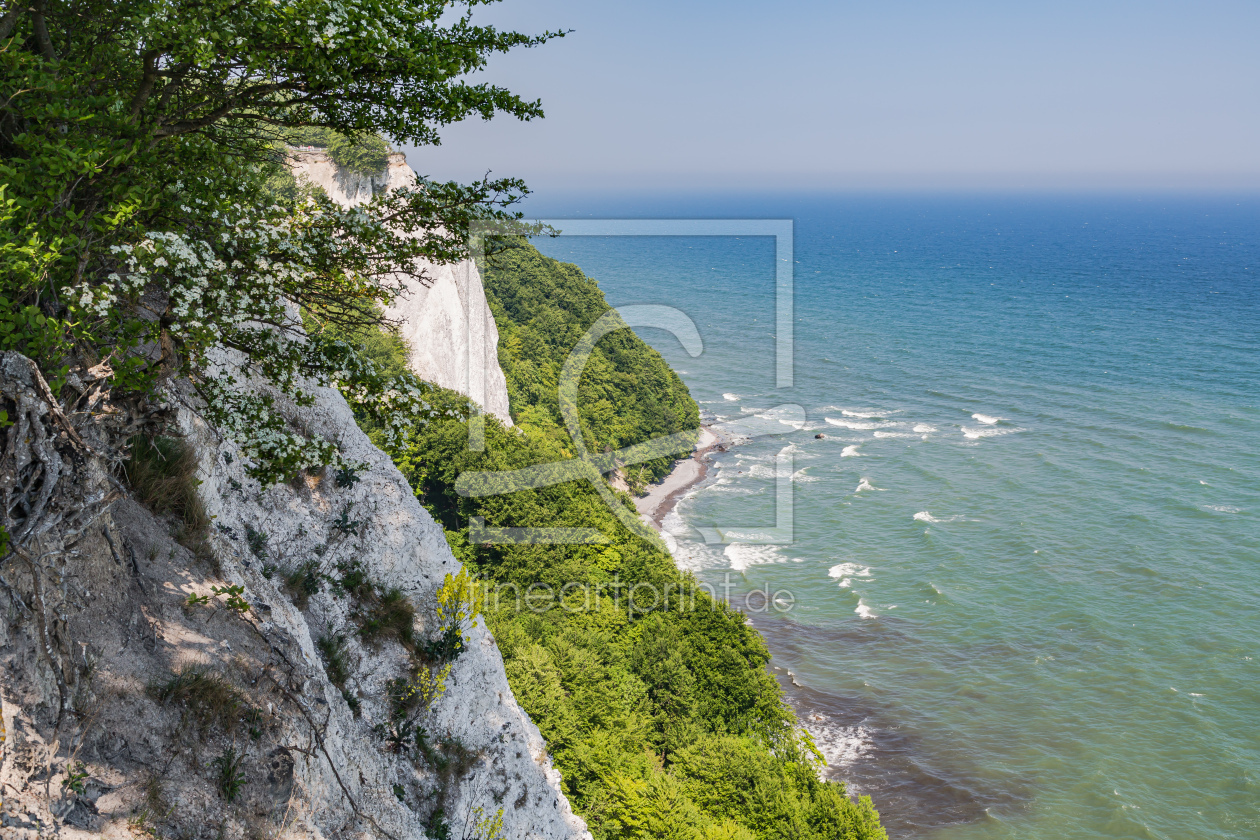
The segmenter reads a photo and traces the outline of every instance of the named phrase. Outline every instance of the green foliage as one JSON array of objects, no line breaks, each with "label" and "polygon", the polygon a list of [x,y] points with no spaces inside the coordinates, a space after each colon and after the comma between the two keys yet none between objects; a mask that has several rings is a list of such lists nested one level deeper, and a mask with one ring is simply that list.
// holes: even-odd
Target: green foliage
[{"label": "green foliage", "polygon": [[[358,410],[372,414],[387,435],[423,416],[425,389],[413,379],[388,377],[342,341],[303,338],[293,307],[320,312],[324,319],[351,325],[398,294],[397,276],[421,257],[443,263],[466,256],[466,232],[472,220],[517,218],[506,209],[525,193],[522,183],[507,178],[464,185],[423,180],[349,211],[286,177],[278,145],[289,131],[312,127],[337,133],[332,152],[353,167],[378,167],[385,142],[435,144],[440,126],[474,115],[488,118],[501,111],[525,120],[542,115],[539,107],[495,86],[466,81],[493,54],[542,43],[555,35],[530,36],[473,23],[472,2],[207,0],[67,0],[51,3],[8,3],[0,23],[0,212],[0,344],[34,358],[55,392],[71,371],[101,365],[111,379],[111,395],[148,414],[160,409],[162,386],[175,375],[192,382],[203,416],[241,446],[250,475],[265,485],[323,465],[346,466],[334,443],[290,427],[262,382],[300,404],[309,403],[312,384],[338,384]],[[240,352],[247,376],[233,377],[212,362],[221,347]]]},{"label": "green foliage", "polygon": [[333,529],[343,535],[358,535],[360,529],[364,523],[360,520],[354,520],[350,518],[350,513],[353,503],[348,503],[339,516],[332,521],[332,525]]},{"label": "green foliage", "polygon": [[246,542],[252,554],[259,560],[264,560],[268,555],[268,544],[269,538],[267,533],[254,529],[251,525],[245,524]]},{"label": "green foliage", "polygon": [[[697,591],[695,581],[677,570],[671,557],[624,530],[589,483],[573,482],[485,498],[461,497],[453,486],[464,471],[513,469],[564,457],[553,436],[528,424],[509,430],[487,417],[485,452],[468,452],[467,422],[448,417],[415,428],[392,454],[418,495],[479,573],[486,619],[496,636],[516,698],[538,724],[564,780],[566,793],[599,838],[652,837],[883,838],[876,814],[868,804],[850,802],[839,785],[818,781],[816,760],[766,667],[770,657],[762,640],[739,613]],[[473,514],[495,526],[598,527],[609,541],[599,545],[470,545],[465,524]],[[532,584],[546,584],[558,592],[569,581],[592,587],[620,587],[620,596],[583,604],[579,598],[533,601],[543,612],[532,612],[514,597]],[[725,784],[713,796],[703,787],[716,761],[737,761],[742,785],[737,795]],[[641,582],[673,594],[653,608],[631,606],[625,592]],[[448,391],[437,402],[464,411],[466,401]],[[798,834],[780,834],[774,819],[782,819]]]},{"label": "green foliage", "polygon": [[[558,400],[558,381],[565,360],[587,328],[610,308],[597,284],[577,267],[545,257],[525,240],[511,240],[510,246],[486,259],[484,278],[486,294],[500,334],[499,360],[506,376],[513,419],[552,439],[568,458],[568,433],[564,430]],[[626,327],[602,338],[585,367],[579,386],[578,410],[588,451],[600,452],[699,427],[698,407],[682,382],[655,351]],[[637,489],[668,474],[675,460],[666,456],[629,469],[627,479]]]},{"label": "green foliage", "polygon": [[216,786],[220,792],[229,803],[234,801],[238,795],[245,782],[245,778],[241,768],[244,756],[236,750],[234,746],[229,746],[222,754],[212,761],[212,766],[216,771]]},{"label": "green foliage", "polygon": [[330,681],[340,692],[351,711],[358,715],[360,707],[359,699],[345,686],[351,673],[346,648],[346,640],[341,634],[321,636],[317,641],[317,646],[325,665],[326,673]]},{"label": "green foliage", "polygon": [[391,638],[410,648],[415,646],[414,632],[415,608],[401,590],[395,587],[375,589],[369,597],[362,600],[354,618],[358,621],[360,637],[373,644]]},{"label": "green foliage", "polygon": [[212,586],[211,590],[217,596],[224,598],[225,606],[239,614],[243,614],[249,611],[250,605],[243,597],[244,587],[240,585],[230,585],[228,586]]},{"label": "green foliage", "polygon": [[360,637],[373,645],[388,640],[396,640],[410,651],[415,651],[416,641],[414,633],[415,607],[398,587],[387,587],[372,580],[360,561],[340,561],[337,565],[337,576],[329,578],[336,593],[350,596],[354,602],[350,617],[357,623]]},{"label": "green foliage", "polygon": [[321,571],[319,561],[309,560],[286,572],[283,578],[283,585],[285,590],[299,609],[305,609],[309,602],[310,597],[318,593],[325,578]]},{"label": "green foliage", "polygon": [[353,467],[347,467],[337,471],[335,475],[335,485],[339,488],[347,488],[352,487],[360,481],[361,477],[358,470]]},{"label": "green foliage", "polygon": [[83,762],[77,762],[74,769],[67,769],[67,776],[61,783],[62,787],[80,795],[84,795],[86,788],[86,782],[90,776]]},{"label": "green foliage", "polygon": [[345,639],[339,635],[328,636],[320,636],[317,642],[317,646],[325,664],[326,672],[331,683],[339,689],[344,689],[349,673],[348,664],[346,658]]},{"label": "green foliage", "polygon": [[[787,706],[777,683],[766,669],[770,653],[742,614],[698,591],[696,580],[678,570],[670,556],[626,530],[587,481],[571,481],[496,496],[464,497],[454,487],[464,472],[513,470],[573,456],[559,416],[555,389],[564,358],[587,326],[608,309],[596,285],[575,268],[547,260],[526,246],[496,256],[485,281],[500,333],[500,361],[506,372],[517,428],[509,429],[486,417],[484,452],[468,450],[468,400],[453,392],[435,391],[431,399],[438,416],[386,447],[424,505],[443,526],[453,551],[478,574],[484,614],[498,642],[514,694],[541,729],[570,800],[599,840],[630,838],[887,840],[870,800],[850,801],[841,785],[818,780],[819,755]],[[581,382],[579,407],[589,450],[623,446],[697,425],[696,407],[681,382],[656,354],[625,329],[602,339]],[[475,545],[466,527],[474,515],[490,526],[597,527],[606,542],[586,545],[543,544]],[[652,604],[631,604],[630,588],[646,584],[665,596]],[[669,467],[665,460],[643,473],[646,479]]]},{"label": "green foliage", "polygon": [[363,134],[351,137],[323,127],[304,127],[287,133],[285,140],[291,145],[298,146],[308,145],[328,149],[331,158],[341,168],[361,174],[376,174],[384,172],[387,166],[390,147],[385,140],[375,134]]},{"label": "green foliage", "polygon": [[437,806],[431,814],[429,819],[426,823],[425,830],[426,835],[433,840],[450,840],[452,835],[449,823],[445,817],[445,812],[443,808]]}]

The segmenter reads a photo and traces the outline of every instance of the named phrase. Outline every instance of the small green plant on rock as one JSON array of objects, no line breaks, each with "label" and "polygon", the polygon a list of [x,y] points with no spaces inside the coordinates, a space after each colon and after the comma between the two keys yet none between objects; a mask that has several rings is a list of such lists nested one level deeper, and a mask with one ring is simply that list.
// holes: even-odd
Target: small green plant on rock
[{"label": "small green plant on rock", "polygon": [[361,527],[365,524],[363,521],[350,519],[350,511],[354,503],[348,503],[341,513],[332,523],[333,528],[343,535],[358,535]]},{"label": "small green plant on rock", "polygon": [[245,528],[247,545],[254,556],[260,560],[264,560],[268,555],[268,543],[269,537],[265,532],[259,531],[247,524]]},{"label": "small green plant on rock", "polygon": [[334,592],[340,596],[350,596],[356,603],[350,615],[359,627],[359,634],[366,642],[375,643],[390,639],[396,640],[413,652],[416,646],[414,633],[415,609],[404,593],[397,587],[386,588],[372,580],[359,560],[337,562],[337,576],[327,578],[332,584]]},{"label": "small green plant on rock", "polygon": [[339,488],[347,488],[352,487],[360,481],[359,469],[355,466],[349,465],[338,470],[335,475],[335,485]]},{"label": "small green plant on rock", "polygon": [[310,597],[318,593],[325,578],[321,571],[320,563],[315,560],[310,560],[284,574],[284,588],[299,609],[305,609],[309,602]]},{"label": "small green plant on rock", "polygon": [[77,762],[73,770],[67,768],[67,777],[61,782],[61,786],[66,789],[80,795],[85,794],[85,783],[89,777],[86,767],[83,762]]},{"label": "small green plant on rock", "polygon": [[244,588],[243,585],[230,585],[228,586],[211,586],[212,592],[217,596],[224,597],[226,606],[239,614],[243,614],[251,608],[249,603],[243,597]]},{"label": "small green plant on rock", "polygon": [[360,702],[346,686],[349,675],[349,665],[345,648],[345,638],[339,634],[322,636],[316,643],[324,662],[327,675],[330,681],[340,692],[351,711],[357,716],[360,709]]},{"label": "small green plant on rock", "polygon": [[234,747],[229,747],[211,763],[216,771],[216,786],[220,792],[229,803],[234,801],[238,795],[245,782],[245,778],[241,768],[243,755],[238,753]]},{"label": "small green plant on rock", "polygon": [[388,722],[374,726],[374,732],[385,741],[388,751],[401,754],[416,748],[426,755],[430,749],[426,740],[427,734],[423,728],[416,725],[414,717],[430,708],[433,703],[444,694],[450,670],[450,664],[437,671],[421,666],[410,678],[399,678],[388,681],[387,691],[390,707]]},{"label": "small green plant on rock", "polygon": [[439,806],[431,813],[425,829],[428,836],[434,840],[450,840],[451,836],[451,829],[449,823],[446,819],[444,809]]}]

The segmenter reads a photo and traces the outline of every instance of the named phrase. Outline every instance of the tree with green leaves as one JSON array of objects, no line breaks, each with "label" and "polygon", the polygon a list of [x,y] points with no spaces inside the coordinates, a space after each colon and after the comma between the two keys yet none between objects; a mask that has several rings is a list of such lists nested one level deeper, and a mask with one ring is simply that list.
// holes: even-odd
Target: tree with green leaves
[{"label": "tree with green leaves", "polygon": [[542,115],[541,106],[497,86],[470,81],[492,54],[538,45],[562,33],[523,34],[475,24],[472,12],[486,0],[122,0],[5,0],[0,17],[0,349],[17,349],[35,360],[55,393],[87,367],[106,372],[115,400],[131,399],[140,414],[157,411],[163,384],[177,375],[193,382],[205,416],[243,445],[255,476],[266,483],[340,458],[333,443],[289,430],[260,382],[304,402],[303,383],[339,384],[357,407],[397,424],[427,411],[426,389],[417,382],[386,376],[342,341],[303,335],[300,312],[343,326],[376,322],[419,258],[442,263],[465,258],[467,226],[475,219],[513,220],[525,185],[511,178],[456,185],[421,179],[349,211],[313,191],[278,196],[267,182],[284,163],[283,141],[295,131],[317,128],[354,141],[434,144],[441,126],[473,116],[505,113],[527,121]]}]

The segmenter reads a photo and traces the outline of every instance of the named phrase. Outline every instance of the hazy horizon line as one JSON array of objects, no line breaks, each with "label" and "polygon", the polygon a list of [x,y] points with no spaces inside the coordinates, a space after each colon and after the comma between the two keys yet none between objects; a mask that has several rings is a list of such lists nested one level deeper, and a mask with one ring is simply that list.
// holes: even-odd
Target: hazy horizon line
[{"label": "hazy horizon line", "polygon": [[588,193],[612,190],[619,193],[652,192],[768,193],[781,192],[950,192],[1129,193],[1167,193],[1260,194],[1260,174],[1222,178],[1113,178],[1081,175],[1070,178],[969,177],[920,175],[892,177],[836,178],[711,177],[685,178],[674,176],[644,176],[576,177],[520,176],[535,194],[540,190]]}]

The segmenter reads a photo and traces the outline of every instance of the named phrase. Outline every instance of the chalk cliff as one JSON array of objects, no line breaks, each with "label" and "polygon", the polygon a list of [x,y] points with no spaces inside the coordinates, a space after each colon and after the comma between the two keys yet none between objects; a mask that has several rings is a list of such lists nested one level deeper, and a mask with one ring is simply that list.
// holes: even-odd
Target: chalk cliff
[{"label": "chalk cliff", "polygon": [[[410,367],[419,377],[469,397],[507,425],[511,425],[506,382],[497,357],[498,331],[488,306],[479,272],[471,260],[443,266],[421,261],[416,268],[424,279],[404,278],[408,292],[386,311],[388,317],[401,323],[401,331],[410,348]],[[346,207],[367,201],[378,192],[412,184],[415,176],[402,153],[392,153],[385,171],[370,175],[348,172],[338,167],[325,150],[293,150],[289,160],[295,175],[323,188],[331,198]]]},{"label": "chalk cliff", "polygon": [[[0,394],[14,423],[1,432],[0,488],[10,500],[14,486],[42,502],[39,528],[11,528],[17,548],[0,570],[0,750],[0,834],[7,839],[167,836],[206,838],[288,837],[399,840],[429,836],[445,822],[452,837],[489,838],[500,811],[502,838],[590,838],[563,795],[538,730],[513,699],[494,640],[479,618],[445,680],[446,688],[419,717],[409,738],[393,729],[397,679],[408,675],[407,654],[397,640],[369,638],[361,630],[364,601],[347,588],[345,571],[356,570],[383,592],[395,589],[415,606],[414,633],[432,639],[436,621],[435,594],[445,575],[459,569],[440,529],[387,457],[368,441],[339,392],[318,388],[313,406],[277,402],[292,424],[337,441],[348,458],[368,465],[356,477],[327,470],[264,490],[244,473],[241,452],[184,408],[177,421],[195,459],[196,492],[212,520],[195,555],[188,547],[187,521],[150,512],[110,475],[106,441],[85,424],[73,435],[24,356],[0,353]],[[92,391],[92,383],[71,382],[62,399]]]}]

